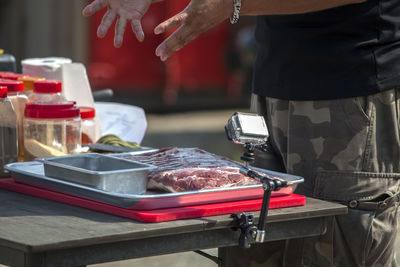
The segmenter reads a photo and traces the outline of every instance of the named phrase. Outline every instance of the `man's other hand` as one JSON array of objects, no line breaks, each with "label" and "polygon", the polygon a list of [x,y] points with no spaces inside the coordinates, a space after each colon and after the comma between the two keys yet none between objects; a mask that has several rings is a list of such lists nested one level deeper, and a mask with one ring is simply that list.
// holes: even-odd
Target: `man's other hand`
[{"label": "man's other hand", "polygon": [[231,15],[233,11],[233,4],[232,0],[192,0],[184,10],[158,25],[154,30],[154,34],[161,34],[178,27],[172,34],[157,47],[156,54],[163,61],[170,57],[174,52],[179,50],[188,43],[198,37],[202,33],[208,30],[214,26],[220,23]]}]

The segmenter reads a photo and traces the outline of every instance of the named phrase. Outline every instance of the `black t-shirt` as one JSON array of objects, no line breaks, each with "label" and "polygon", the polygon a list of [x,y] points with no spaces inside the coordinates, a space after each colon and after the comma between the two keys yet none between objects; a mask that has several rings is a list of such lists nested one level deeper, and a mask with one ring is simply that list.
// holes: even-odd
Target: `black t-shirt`
[{"label": "black t-shirt", "polygon": [[364,3],[348,5],[311,13],[291,15],[271,15],[258,17],[255,35],[258,45],[258,49],[254,69],[253,92],[260,95],[283,99],[296,100],[310,100],[342,98],[367,95],[400,86],[400,0],[368,0]]}]

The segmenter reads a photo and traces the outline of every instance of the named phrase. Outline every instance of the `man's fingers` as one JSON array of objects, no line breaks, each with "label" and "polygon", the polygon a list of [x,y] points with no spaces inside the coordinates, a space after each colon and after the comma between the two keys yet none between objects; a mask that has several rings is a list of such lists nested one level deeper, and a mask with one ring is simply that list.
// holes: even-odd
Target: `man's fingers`
[{"label": "man's fingers", "polygon": [[155,35],[156,34],[160,34],[177,27],[183,24],[185,20],[187,17],[187,13],[183,12],[180,13],[172,17],[158,25],[154,30]]},{"label": "man's fingers", "polygon": [[123,37],[125,30],[127,21],[126,18],[122,17],[118,17],[115,27],[114,46],[117,47],[122,47]]},{"label": "man's fingers", "polygon": [[85,16],[90,16],[94,14],[98,11],[106,7],[107,7],[107,1],[103,0],[94,0],[93,2],[88,5],[83,9],[82,14]]},{"label": "man's fingers", "polygon": [[137,39],[141,42],[144,40],[144,33],[141,24],[140,20],[136,19],[133,19],[131,22],[132,31],[133,31]]},{"label": "man's fingers", "polygon": [[116,17],[116,13],[115,13],[110,9],[109,8],[103,17],[101,22],[98,28],[97,33],[98,37],[102,38],[103,37],[105,36],[108,30],[112,24]]},{"label": "man's fingers", "polygon": [[197,33],[192,31],[192,27],[189,27],[184,25],[177,30],[172,34],[165,40],[156,48],[156,55],[159,56],[162,61],[164,61],[170,57],[174,52],[180,49],[188,43],[196,38],[198,34]]}]

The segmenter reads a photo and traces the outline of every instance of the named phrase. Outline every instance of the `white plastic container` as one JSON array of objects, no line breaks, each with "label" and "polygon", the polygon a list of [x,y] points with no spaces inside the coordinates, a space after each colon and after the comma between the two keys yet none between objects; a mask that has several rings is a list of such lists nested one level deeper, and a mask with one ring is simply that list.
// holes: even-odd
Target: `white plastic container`
[{"label": "white plastic container", "polygon": [[79,108],[75,107],[75,102],[44,103],[38,102],[33,103],[27,103],[24,115],[24,151],[25,161],[31,160],[35,158],[58,156],[73,154],[78,153],[81,147],[81,121]]}]

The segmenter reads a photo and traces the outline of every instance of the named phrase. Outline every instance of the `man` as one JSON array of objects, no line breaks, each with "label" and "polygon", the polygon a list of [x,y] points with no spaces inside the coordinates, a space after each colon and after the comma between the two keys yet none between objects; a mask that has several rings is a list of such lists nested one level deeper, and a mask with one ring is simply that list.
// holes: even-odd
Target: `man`
[{"label": "man", "polygon": [[[241,0],[241,8],[237,0],[192,0],[183,11],[158,25],[154,30],[156,35],[178,27],[175,31],[157,47],[155,53],[163,61],[200,34],[228,18],[234,23],[243,15],[257,15],[256,37],[258,48],[254,69],[252,110],[264,116],[268,126],[278,166],[271,166],[270,155],[258,155],[257,165],[298,175],[305,177],[305,182],[297,188],[297,192],[309,196],[345,204],[349,206],[349,214],[335,217],[329,226],[326,234],[321,237],[291,240],[281,249],[270,252],[271,246],[259,245],[250,250],[232,248],[227,259],[232,266],[269,266],[274,265],[299,266],[396,266],[394,252],[399,223],[400,153],[400,1],[396,0],[338,0],[308,0],[304,1],[258,0]],[[98,30],[98,36],[103,37],[112,23],[117,19],[114,43],[117,48],[121,45],[125,26],[129,20],[139,42],[145,38],[140,23],[152,0],[95,0],[83,10],[83,14],[89,16],[104,8],[109,8]]]}]

